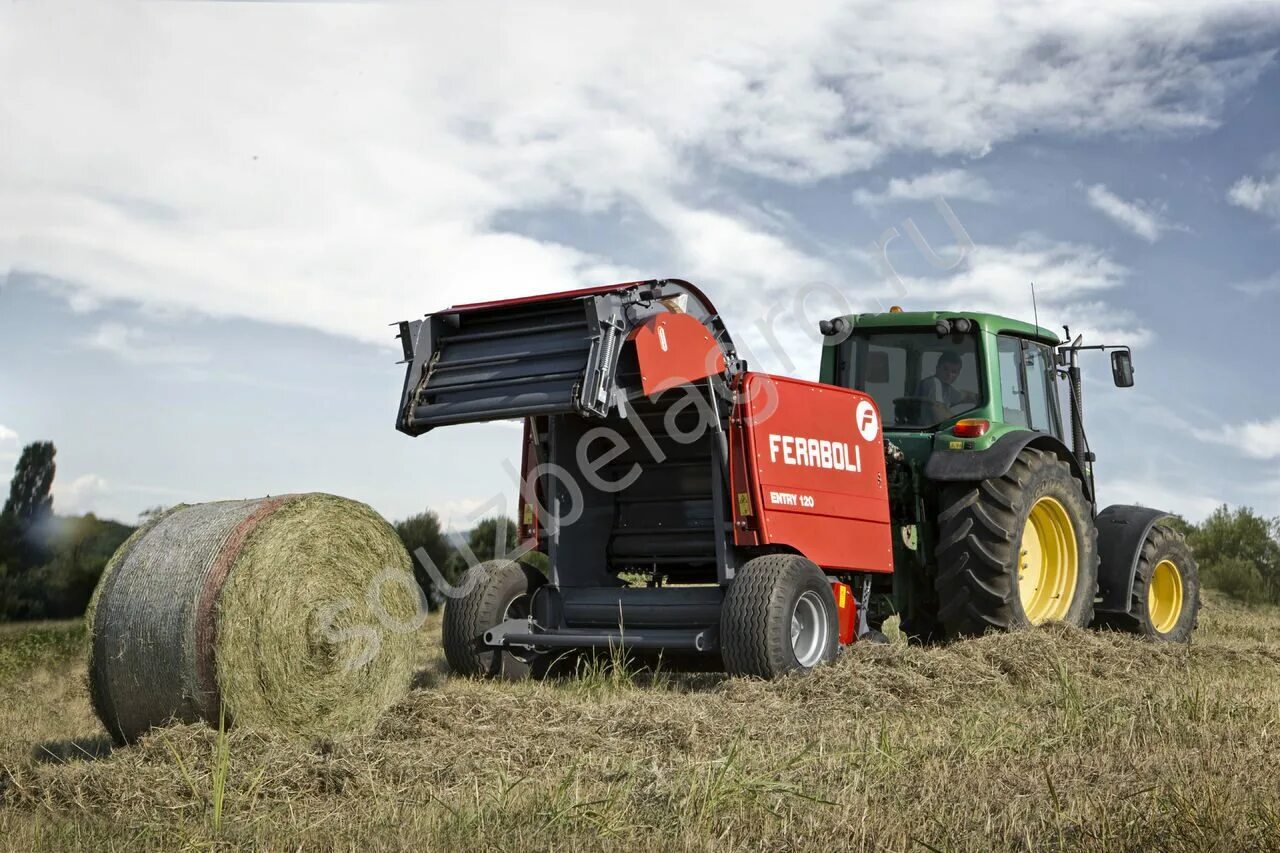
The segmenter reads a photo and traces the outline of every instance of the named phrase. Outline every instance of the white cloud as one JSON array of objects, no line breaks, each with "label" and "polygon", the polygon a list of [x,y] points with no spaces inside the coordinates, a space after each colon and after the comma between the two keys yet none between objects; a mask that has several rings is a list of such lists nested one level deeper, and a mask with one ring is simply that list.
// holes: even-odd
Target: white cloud
[{"label": "white cloud", "polygon": [[17,442],[19,438],[19,434],[14,430],[0,423],[0,444],[13,443]]},{"label": "white cloud", "polygon": [[1280,416],[1269,421],[1251,421],[1236,425],[1229,424],[1217,426],[1212,429],[1194,429],[1193,433],[1199,440],[1231,447],[1239,453],[1250,458],[1262,460],[1271,460],[1280,459]]},{"label": "white cloud", "polygon": [[736,217],[721,212],[687,207],[672,203],[655,208],[658,215],[667,226],[682,236],[676,251],[678,268],[694,281],[711,279],[733,283],[753,291],[770,284],[785,283],[791,287],[831,278],[835,271],[830,265],[793,247],[782,236],[764,231]]},{"label": "white cloud", "polygon": [[1260,296],[1270,293],[1280,293],[1280,269],[1265,277],[1237,283],[1233,285],[1233,289],[1250,296]]},{"label": "white cloud", "polygon": [[[910,310],[986,311],[1030,322],[1035,318],[1030,283],[1035,281],[1040,325],[1057,331],[1065,323],[1092,343],[1128,344],[1137,348],[1149,344],[1155,337],[1138,316],[1106,302],[1107,295],[1128,283],[1130,271],[1097,248],[1028,235],[1011,245],[976,244],[965,250],[953,245],[933,247],[943,261],[955,264],[952,269],[912,276],[897,270],[874,277],[863,269],[831,271],[832,278],[810,279],[811,288],[775,284],[719,306],[729,317],[738,350],[756,369],[801,376],[816,375],[822,340],[816,328],[819,319],[851,313],[882,311],[895,304]],[[931,266],[916,256],[910,242],[895,239],[888,243],[893,264],[902,268]]]},{"label": "white cloud", "polygon": [[481,519],[495,515],[505,515],[510,518],[514,518],[516,514],[513,497],[505,493],[485,499],[470,497],[458,497],[434,503],[432,509],[438,514],[443,528],[448,532],[465,534]]},{"label": "white cloud", "polygon": [[55,510],[61,515],[78,515],[90,512],[96,512],[102,500],[110,491],[110,485],[106,479],[95,474],[86,474],[67,482],[55,479],[53,493]]},{"label": "white cloud", "polygon": [[80,340],[80,344],[88,348],[109,353],[133,364],[195,364],[210,361],[210,354],[203,349],[177,344],[155,342],[150,334],[142,329],[115,322],[101,323],[90,335]]},{"label": "white cloud", "polygon": [[1148,506],[1180,515],[1192,522],[1199,522],[1228,500],[1219,496],[1198,491],[1196,486],[1185,482],[1174,482],[1157,476],[1150,479],[1132,479],[1110,476],[1104,477],[1100,476],[1098,484],[1100,505],[1124,504]]},{"label": "white cloud", "polygon": [[1154,209],[1150,203],[1139,200],[1132,201],[1121,198],[1102,184],[1095,184],[1087,188],[1087,197],[1090,205],[1127,230],[1147,241],[1153,243],[1157,241],[1164,232],[1178,228],[1166,222],[1161,213]]},{"label": "white cloud", "polygon": [[[1172,7],[1124,0],[1100,17],[1086,4],[850,4],[821,0],[784,12],[761,0],[751,3],[477,8],[474,4],[154,4],[70,9],[53,4],[9,4],[0,14],[0,79],[7,81],[0,123],[0,275],[14,269],[75,283],[85,291],[84,308],[103,298],[302,325],[372,341],[387,342],[385,323],[453,302],[460,293],[498,297],[631,276],[632,259],[605,252],[584,232],[577,246],[511,232],[508,215],[560,210],[612,217],[623,211],[666,238],[660,256],[699,271],[711,289],[741,295],[768,273],[819,275],[827,263],[781,232],[709,204],[727,171],[787,182],[813,181],[863,170],[895,152],[974,157],[1029,132],[1075,136],[1196,131],[1214,127],[1227,94],[1254,82],[1272,52],[1213,52],[1221,38],[1259,39],[1270,24],[1241,5],[1194,1]],[[699,239],[742,250],[743,258],[714,256]]]},{"label": "white cloud", "polygon": [[1235,205],[1259,214],[1265,215],[1280,221],[1280,174],[1270,177],[1242,177],[1228,191],[1228,200]]},{"label": "white cloud", "polygon": [[855,203],[871,209],[892,201],[920,201],[938,198],[989,202],[996,198],[996,193],[985,179],[960,168],[934,171],[908,178],[892,178],[881,191],[875,192],[862,188],[854,191],[853,198]]},{"label": "white cloud", "polygon": [[[1029,321],[1038,313],[1041,326],[1056,329],[1065,323],[1071,326],[1073,335],[1084,334],[1092,343],[1128,343],[1138,347],[1151,341],[1153,335],[1134,315],[1104,303],[1104,294],[1126,284],[1130,271],[1098,248],[1028,236],[1011,246],[976,245],[954,272],[946,276],[903,279],[908,294],[894,299],[909,309],[960,309],[991,312]],[[1033,305],[1030,283],[1034,282],[1036,301]]]}]

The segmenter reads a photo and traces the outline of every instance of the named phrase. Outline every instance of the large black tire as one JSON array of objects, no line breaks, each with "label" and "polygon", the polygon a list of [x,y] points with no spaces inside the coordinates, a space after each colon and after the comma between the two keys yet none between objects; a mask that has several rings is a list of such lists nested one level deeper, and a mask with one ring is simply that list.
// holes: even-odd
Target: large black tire
[{"label": "large black tire", "polygon": [[1024,447],[1005,476],[974,483],[951,486],[944,490],[939,518],[938,569],[935,585],[940,600],[939,619],[948,637],[976,636],[992,631],[1007,631],[1031,626],[1019,590],[1019,575],[1024,533],[1033,507],[1043,498],[1054,498],[1069,518],[1075,541],[1076,575],[1069,605],[1056,620],[1081,627],[1091,624],[1098,585],[1097,530],[1083,488],[1066,461],[1047,451]]},{"label": "large black tire", "polygon": [[471,677],[518,679],[529,676],[540,656],[534,652],[497,651],[484,643],[483,634],[506,619],[527,616],[529,601],[533,592],[547,581],[544,575],[529,566],[510,560],[495,560],[471,567],[458,586],[463,589],[470,588],[464,596],[447,600],[444,608],[442,638],[446,659],[454,674]]},{"label": "large black tire", "polygon": [[[838,650],[838,624],[836,604],[830,581],[818,566],[803,557],[787,554],[754,557],[739,569],[726,594],[721,613],[720,636],[722,657],[727,673],[773,679],[790,672],[806,669],[834,659]],[[801,608],[806,614],[813,605],[819,606],[814,627],[825,635],[814,635],[814,644],[807,646],[814,650],[816,659],[802,664],[792,640],[792,621]]]},{"label": "large black tire", "polygon": [[[1167,642],[1188,642],[1197,624],[1200,605],[1200,584],[1197,564],[1190,548],[1181,534],[1168,525],[1158,524],[1153,527],[1143,544],[1138,560],[1130,603],[1130,613],[1126,615],[1104,615],[1099,618],[1099,624]],[[1181,592],[1181,607],[1175,621],[1162,632],[1155,623],[1149,604],[1152,593],[1152,583],[1157,567],[1167,561],[1175,566]]]}]

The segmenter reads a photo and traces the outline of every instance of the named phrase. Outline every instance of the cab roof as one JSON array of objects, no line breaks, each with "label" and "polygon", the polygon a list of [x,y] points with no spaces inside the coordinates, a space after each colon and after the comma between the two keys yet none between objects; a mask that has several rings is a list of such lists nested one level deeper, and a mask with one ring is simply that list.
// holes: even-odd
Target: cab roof
[{"label": "cab roof", "polygon": [[1055,346],[1062,343],[1061,338],[1049,329],[995,314],[967,311],[902,311],[898,312],[867,313],[848,316],[855,328],[883,328],[933,327],[940,319],[954,320],[962,317],[968,319],[984,331],[995,334],[1008,333],[1033,338]]}]

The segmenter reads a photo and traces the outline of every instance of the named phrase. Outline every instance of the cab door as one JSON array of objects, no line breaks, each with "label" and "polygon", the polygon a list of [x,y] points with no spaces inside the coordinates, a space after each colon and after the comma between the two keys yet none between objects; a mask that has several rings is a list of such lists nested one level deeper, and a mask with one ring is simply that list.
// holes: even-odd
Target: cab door
[{"label": "cab door", "polygon": [[1044,344],[1016,337],[1001,335],[998,339],[998,357],[1000,377],[1000,395],[1004,421],[1063,439],[1063,431],[1056,389],[1056,375],[1053,349]]}]

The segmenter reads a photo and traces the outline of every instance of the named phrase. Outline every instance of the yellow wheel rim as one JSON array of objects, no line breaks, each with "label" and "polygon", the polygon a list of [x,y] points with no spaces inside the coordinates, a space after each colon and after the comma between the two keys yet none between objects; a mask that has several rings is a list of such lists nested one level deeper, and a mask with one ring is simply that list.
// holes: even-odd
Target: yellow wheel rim
[{"label": "yellow wheel rim", "polygon": [[1162,560],[1155,568],[1148,586],[1147,603],[1150,620],[1157,633],[1169,633],[1176,625],[1182,612],[1183,591],[1181,574],[1175,563],[1169,560]]},{"label": "yellow wheel rim", "polygon": [[1066,509],[1057,499],[1045,496],[1032,506],[1022,538],[1018,577],[1020,598],[1025,614],[1032,625],[1063,619],[1070,609],[1077,584],[1079,560],[1074,526]]}]

